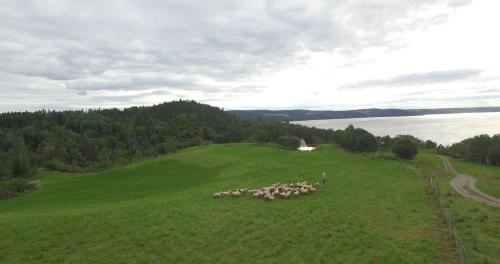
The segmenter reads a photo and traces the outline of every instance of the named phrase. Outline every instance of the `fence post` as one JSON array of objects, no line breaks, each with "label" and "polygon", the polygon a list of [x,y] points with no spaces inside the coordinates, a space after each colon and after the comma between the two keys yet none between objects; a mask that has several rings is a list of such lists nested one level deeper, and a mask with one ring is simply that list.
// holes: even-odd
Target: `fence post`
[{"label": "fence post", "polygon": [[460,262],[461,264],[465,264],[467,263],[465,258],[465,254],[463,245],[461,245],[460,248]]},{"label": "fence post", "polygon": [[[440,212],[442,216],[445,220],[447,225],[449,235],[453,237],[455,244],[459,251],[459,258],[460,264],[465,264],[467,263],[465,255],[465,250],[463,244],[462,244],[458,234],[458,230],[456,228],[455,222],[451,210],[447,209],[446,203],[441,194],[439,186],[439,182],[433,180],[433,176],[429,176],[429,180],[430,190],[434,195],[438,201]],[[450,168],[448,166],[447,162],[443,160],[445,162],[445,166],[448,172],[452,173]]]},{"label": "fence post", "polygon": [[446,213],[446,217],[448,229],[449,234],[452,235],[451,220],[452,222],[450,212],[446,207],[445,211]]},{"label": "fence post", "polygon": [[451,226],[452,234],[456,242],[457,246],[459,245],[458,236],[457,238],[456,228],[455,224],[454,219],[455,218],[451,217]]}]

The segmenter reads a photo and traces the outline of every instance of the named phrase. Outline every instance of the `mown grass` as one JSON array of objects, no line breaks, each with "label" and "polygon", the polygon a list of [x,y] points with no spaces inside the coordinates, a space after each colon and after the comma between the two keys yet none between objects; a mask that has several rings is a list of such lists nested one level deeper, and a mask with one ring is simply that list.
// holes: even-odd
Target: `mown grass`
[{"label": "mown grass", "polygon": [[[439,186],[449,208],[452,212],[455,220],[457,230],[465,246],[467,260],[471,263],[500,263],[500,209],[479,203],[463,197],[454,191],[449,184],[452,175],[446,172],[442,161],[438,155],[429,152],[425,152],[418,155],[415,163],[418,167],[434,172],[434,178],[438,180]],[[458,172],[474,176],[489,170],[491,168],[482,168],[478,165],[464,163],[450,158],[451,163]],[[481,184],[477,187],[483,191]]]},{"label": "mown grass", "polygon": [[[279,148],[238,144],[234,145],[214,145],[190,149],[144,162],[93,174],[74,175],[45,171],[41,177],[44,185],[41,190],[14,199],[0,201],[0,263],[237,263],[436,263],[440,261],[434,214],[429,196],[425,194],[426,182],[412,165],[394,160],[373,159],[344,152],[332,145],[324,145],[318,151],[308,152],[287,151]],[[317,181],[322,171],[328,172],[328,183],[314,194],[293,199],[268,202],[247,197],[239,199],[212,199],[212,192],[242,187],[260,187],[277,182],[290,182],[302,180]]]}]

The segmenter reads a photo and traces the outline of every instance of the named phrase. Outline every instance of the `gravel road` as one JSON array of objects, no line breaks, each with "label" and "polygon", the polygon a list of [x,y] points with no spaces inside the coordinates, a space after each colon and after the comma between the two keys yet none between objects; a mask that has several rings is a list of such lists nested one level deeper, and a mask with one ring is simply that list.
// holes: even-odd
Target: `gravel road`
[{"label": "gravel road", "polygon": [[447,157],[441,157],[443,161],[444,165],[448,171],[452,172],[455,176],[451,181],[450,179],[450,184],[453,189],[463,196],[478,202],[484,203],[488,205],[500,208],[500,199],[494,197],[480,191],[476,186],[476,179],[473,177],[456,172],[449,161]]}]

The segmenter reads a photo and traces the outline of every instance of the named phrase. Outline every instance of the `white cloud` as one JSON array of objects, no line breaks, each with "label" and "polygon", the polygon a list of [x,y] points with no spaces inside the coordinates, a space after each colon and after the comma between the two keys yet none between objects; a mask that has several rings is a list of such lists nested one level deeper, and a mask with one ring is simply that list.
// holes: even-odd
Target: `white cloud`
[{"label": "white cloud", "polygon": [[[442,106],[464,106],[493,105],[498,97],[500,60],[497,48],[500,44],[495,27],[500,21],[495,12],[499,6],[495,1],[438,0],[412,1],[389,0],[340,1],[200,1],[141,1],[123,0],[101,1],[42,1],[6,0],[0,7],[0,94],[0,111],[45,108],[121,107],[137,104],[151,104],[179,98],[193,99],[227,108],[301,108],[338,109],[366,107],[420,107],[439,102]],[[346,88],[361,83],[366,89]],[[445,100],[451,88],[454,94]]]}]

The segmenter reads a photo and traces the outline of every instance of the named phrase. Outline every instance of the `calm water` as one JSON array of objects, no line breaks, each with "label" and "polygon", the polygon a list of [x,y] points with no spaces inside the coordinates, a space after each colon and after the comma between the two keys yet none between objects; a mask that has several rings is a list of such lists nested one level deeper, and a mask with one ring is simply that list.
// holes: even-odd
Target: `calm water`
[{"label": "calm water", "polygon": [[394,136],[402,134],[409,134],[425,140],[429,139],[438,143],[444,145],[458,142],[466,138],[481,134],[500,134],[500,113],[465,113],[463,114],[447,114],[401,117],[382,117],[364,118],[342,119],[296,121],[294,123],[321,128],[344,129],[350,124],[364,129],[376,135],[381,136],[387,135]]}]

